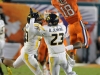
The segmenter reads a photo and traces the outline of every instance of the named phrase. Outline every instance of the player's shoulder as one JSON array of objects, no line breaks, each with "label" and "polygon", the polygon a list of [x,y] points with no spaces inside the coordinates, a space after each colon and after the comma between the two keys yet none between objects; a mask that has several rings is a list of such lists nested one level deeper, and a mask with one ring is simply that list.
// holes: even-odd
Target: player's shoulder
[{"label": "player's shoulder", "polygon": [[66,26],[64,24],[60,24],[62,25],[58,25],[63,29],[61,30],[66,31]]},{"label": "player's shoulder", "polygon": [[59,24],[59,26],[63,27],[61,28],[65,28],[67,27],[63,24]]},{"label": "player's shoulder", "polygon": [[41,24],[37,23],[32,24],[35,26],[41,26]]},{"label": "player's shoulder", "polygon": [[26,23],[26,26],[30,24]]},{"label": "player's shoulder", "polygon": [[48,25],[44,25],[43,28],[46,29],[50,27]]},{"label": "player's shoulder", "polygon": [[28,22],[24,28],[26,28],[26,30],[29,26]]}]

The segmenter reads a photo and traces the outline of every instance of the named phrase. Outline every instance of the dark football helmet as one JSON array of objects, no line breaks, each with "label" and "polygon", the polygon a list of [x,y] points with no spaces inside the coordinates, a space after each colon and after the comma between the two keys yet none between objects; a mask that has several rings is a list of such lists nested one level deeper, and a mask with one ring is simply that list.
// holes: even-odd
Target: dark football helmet
[{"label": "dark football helmet", "polygon": [[56,14],[52,13],[50,14],[46,17],[46,20],[49,26],[54,26],[58,25],[59,19],[59,18]]}]

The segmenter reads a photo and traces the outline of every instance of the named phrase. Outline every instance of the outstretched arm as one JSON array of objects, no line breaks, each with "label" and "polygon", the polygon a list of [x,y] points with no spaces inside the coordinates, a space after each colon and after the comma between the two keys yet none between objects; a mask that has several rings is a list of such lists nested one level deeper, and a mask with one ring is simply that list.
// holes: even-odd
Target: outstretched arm
[{"label": "outstretched arm", "polygon": [[86,45],[80,42],[78,42],[72,45],[69,45],[65,47],[67,50],[71,50],[75,49],[86,48]]},{"label": "outstretched arm", "polygon": [[44,28],[44,27],[39,24],[34,24],[34,25],[36,28],[36,32],[38,36],[44,36],[46,33],[45,29]]}]

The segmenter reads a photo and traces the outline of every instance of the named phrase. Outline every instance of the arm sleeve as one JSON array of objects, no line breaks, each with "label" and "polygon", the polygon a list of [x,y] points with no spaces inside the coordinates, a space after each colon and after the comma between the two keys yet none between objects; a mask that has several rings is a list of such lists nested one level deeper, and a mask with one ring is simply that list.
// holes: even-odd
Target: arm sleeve
[{"label": "arm sleeve", "polygon": [[34,25],[35,18],[31,18],[30,21],[30,23],[29,30],[35,33],[36,33],[36,31]]},{"label": "arm sleeve", "polygon": [[30,28],[33,28],[34,23],[35,19],[36,18],[31,18],[30,21]]},{"label": "arm sleeve", "polygon": [[44,28],[44,27],[37,23],[38,24],[34,24],[34,28],[35,28],[36,35],[40,36],[44,36],[46,32]]}]

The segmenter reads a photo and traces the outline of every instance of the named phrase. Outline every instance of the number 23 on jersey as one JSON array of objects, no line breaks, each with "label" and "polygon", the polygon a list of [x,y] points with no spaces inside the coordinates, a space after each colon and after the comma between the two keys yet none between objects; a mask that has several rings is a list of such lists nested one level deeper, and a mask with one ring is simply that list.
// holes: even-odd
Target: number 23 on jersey
[{"label": "number 23 on jersey", "polygon": [[[63,35],[65,34],[61,33],[58,33],[60,34],[54,34],[50,35],[54,38],[51,40],[51,45],[61,45],[63,42]],[[59,39],[59,41],[57,43],[56,40]],[[59,36],[60,38],[61,39],[58,38]]]}]

